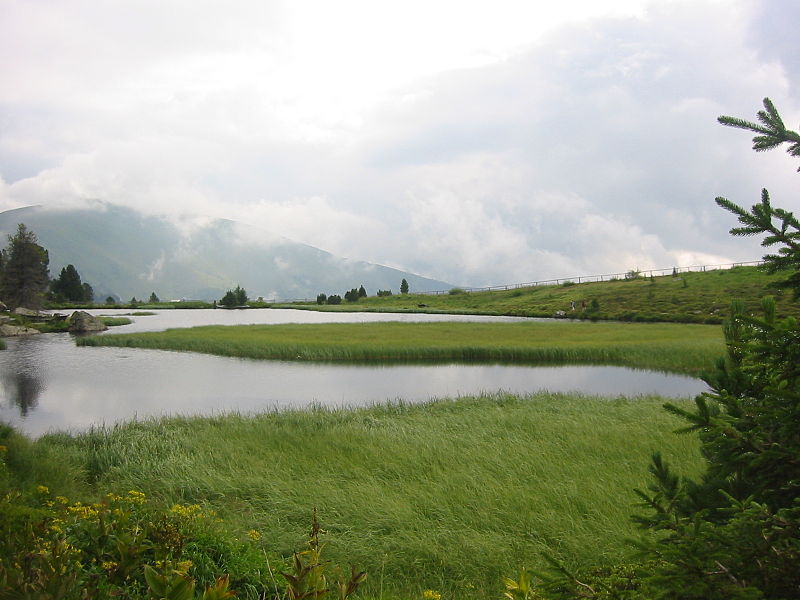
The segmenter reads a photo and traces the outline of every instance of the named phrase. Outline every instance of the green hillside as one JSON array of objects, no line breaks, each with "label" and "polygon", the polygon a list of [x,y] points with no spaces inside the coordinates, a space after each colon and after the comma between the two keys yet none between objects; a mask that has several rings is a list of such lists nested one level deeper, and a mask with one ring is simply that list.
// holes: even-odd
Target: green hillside
[{"label": "green hillside", "polygon": [[[792,292],[770,287],[785,277],[780,274],[770,275],[757,267],[736,267],[731,269],[702,272],[681,273],[677,276],[642,277],[601,282],[571,283],[496,291],[467,292],[457,289],[441,295],[413,294],[363,298],[355,304],[346,303],[337,307],[317,307],[327,310],[355,310],[437,312],[525,316],[530,317],[552,317],[560,310],[569,318],[634,321],[658,321],[719,324],[726,314],[732,299],[741,299],[750,313],[759,314],[761,297],[772,294],[776,299],[778,316],[800,316],[800,306],[791,300]],[[316,305],[295,304],[295,307],[315,308]]]}]

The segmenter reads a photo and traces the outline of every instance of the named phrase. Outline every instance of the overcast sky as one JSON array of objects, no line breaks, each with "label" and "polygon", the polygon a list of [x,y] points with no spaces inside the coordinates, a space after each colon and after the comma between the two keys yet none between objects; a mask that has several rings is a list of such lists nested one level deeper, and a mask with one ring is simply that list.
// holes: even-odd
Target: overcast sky
[{"label": "overcast sky", "polygon": [[187,213],[239,220],[346,257],[391,265],[457,284],[477,286],[600,273],[757,259],[763,254],[756,241],[729,238],[736,219],[713,204],[718,194],[749,207],[767,186],[776,205],[799,211],[797,163],[780,150],[758,155],[750,150],[750,135],[715,123],[721,113],[753,119],[765,95],[773,100],[792,129],[800,124],[800,3],[794,0],[584,1],[535,2],[530,0],[276,1],[147,0],[108,2],[100,0],[0,0],[0,210],[29,205],[77,205],[98,199],[176,218]]}]

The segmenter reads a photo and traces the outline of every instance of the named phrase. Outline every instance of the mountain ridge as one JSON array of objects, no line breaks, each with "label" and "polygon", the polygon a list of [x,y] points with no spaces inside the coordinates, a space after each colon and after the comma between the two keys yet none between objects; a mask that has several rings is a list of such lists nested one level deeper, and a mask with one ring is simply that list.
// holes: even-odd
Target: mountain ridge
[{"label": "mountain ridge", "polygon": [[13,235],[18,223],[23,223],[37,235],[39,243],[49,251],[51,276],[56,276],[62,267],[73,263],[83,280],[93,286],[97,301],[111,295],[120,299],[148,297],[153,291],[162,299],[185,299],[212,300],[221,298],[227,289],[241,284],[253,299],[260,296],[269,301],[316,297],[318,293],[343,294],[347,289],[364,285],[371,295],[379,289],[399,290],[401,279],[407,279],[413,292],[449,289],[451,284],[387,266],[343,258],[315,247],[232,220],[189,215],[177,219],[148,215],[131,208],[98,201],[94,206],[80,208],[28,206],[0,212],[0,235]]}]

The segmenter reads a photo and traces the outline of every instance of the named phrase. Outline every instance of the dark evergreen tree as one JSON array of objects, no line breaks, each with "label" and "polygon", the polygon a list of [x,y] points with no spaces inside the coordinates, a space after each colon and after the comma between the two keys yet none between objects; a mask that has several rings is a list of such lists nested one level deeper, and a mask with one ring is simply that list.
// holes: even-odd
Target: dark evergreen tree
[{"label": "dark evergreen tree", "polygon": [[336,305],[341,304],[342,298],[337,294],[333,294],[327,297],[327,304],[330,305]]},{"label": "dark evergreen tree", "polygon": [[79,273],[71,263],[62,268],[58,277],[50,283],[50,288],[51,292],[57,301],[76,302],[81,302],[85,300],[85,291]]},{"label": "dark evergreen tree", "polygon": [[237,285],[238,286],[234,289],[234,293],[236,300],[237,306],[245,306],[248,301],[248,297],[246,291],[241,286]]},{"label": "dark evergreen tree", "polygon": [[152,292],[149,299],[149,303],[154,304],[154,303],[158,303],[160,302],[159,298],[156,294],[155,292]]},{"label": "dark evergreen tree", "polygon": [[94,302],[94,291],[92,287],[89,283],[85,282],[82,284],[83,290],[83,301],[91,303]]},{"label": "dark evergreen tree", "polygon": [[401,294],[407,294],[409,291],[409,285],[406,279],[404,277],[401,282],[400,289]]},{"label": "dark evergreen tree", "polygon": [[220,301],[220,305],[230,308],[240,306],[244,306],[248,303],[248,298],[245,290],[240,286],[239,285],[233,290],[228,290]]},{"label": "dark evergreen tree", "polygon": [[368,294],[362,283],[358,291],[358,294],[359,298],[366,298]]},{"label": "dark evergreen tree", "polygon": [[23,224],[19,224],[16,234],[9,236],[9,244],[4,253],[2,280],[0,287],[1,298],[10,308],[23,307],[34,309],[40,308],[49,282],[49,275],[48,271],[49,259],[48,252],[40,245],[34,233]]},{"label": "dark evergreen tree", "polygon": [[359,293],[358,289],[354,288],[344,293],[344,299],[349,302],[357,302],[359,299]]},{"label": "dark evergreen tree", "polygon": [[[690,412],[670,403],[664,407],[688,422],[683,432],[698,432],[706,468],[699,481],[677,476],[656,452],[650,468],[654,478],[646,491],[636,490],[650,512],[637,518],[643,526],[669,533],[651,552],[658,565],[649,580],[659,597],[682,599],[784,599],[800,597],[800,384],[800,327],[795,318],[776,319],[774,299],[768,297],[762,301],[763,317],[746,316],[741,303],[735,302],[724,329],[728,353],[705,379],[712,390],[695,398],[696,408]],[[763,246],[778,246],[778,252],[764,256],[767,270],[786,273],[785,286],[800,290],[800,225],[790,212],[772,207],[767,190],[762,191],[761,202],[748,210],[722,197],[716,199],[717,204],[736,215],[741,225],[730,230],[734,236],[764,235]],[[787,130],[771,102],[765,98],[763,111],[758,111],[759,124],[730,117],[719,117],[722,124],[755,131],[754,150],[768,150],[788,141],[790,154],[800,157],[800,134]]]},{"label": "dark evergreen tree", "polygon": [[327,298],[326,294],[322,293],[321,293],[317,296],[316,301],[318,305],[323,305],[327,302]]},{"label": "dark evergreen tree", "polygon": [[222,298],[219,303],[223,306],[228,308],[232,308],[237,306],[236,296],[232,290],[228,290]]}]

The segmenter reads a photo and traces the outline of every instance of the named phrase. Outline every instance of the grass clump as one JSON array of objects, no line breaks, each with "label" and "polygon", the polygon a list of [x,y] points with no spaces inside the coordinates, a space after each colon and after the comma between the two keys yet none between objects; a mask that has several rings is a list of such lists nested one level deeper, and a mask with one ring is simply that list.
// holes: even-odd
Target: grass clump
[{"label": "grass clump", "polygon": [[596,364],[617,365],[693,374],[712,367],[714,361],[723,351],[722,335],[718,327],[683,324],[637,324],[570,322],[462,323],[449,322],[422,323],[385,323],[217,326],[209,326],[134,334],[105,335],[78,339],[79,345],[132,347],[190,351],[229,356],[262,359],[369,362],[498,362],[524,364]]}]

